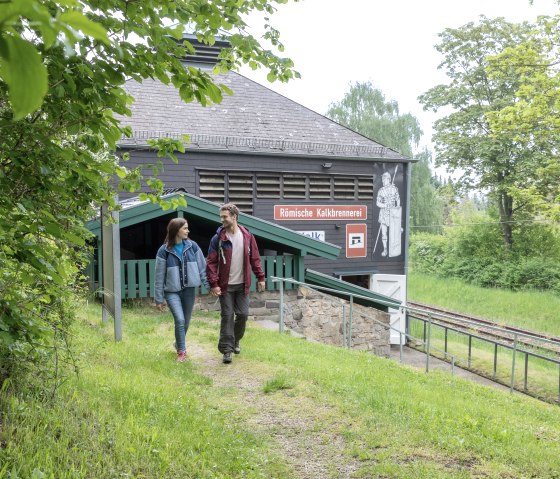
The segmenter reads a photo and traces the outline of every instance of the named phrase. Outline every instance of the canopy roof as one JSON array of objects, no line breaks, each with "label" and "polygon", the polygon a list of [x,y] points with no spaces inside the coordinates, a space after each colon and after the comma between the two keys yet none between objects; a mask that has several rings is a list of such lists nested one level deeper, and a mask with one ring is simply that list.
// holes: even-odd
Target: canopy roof
[{"label": "canopy roof", "polygon": [[[259,241],[259,245],[279,252],[294,254],[301,256],[311,255],[329,259],[336,259],[339,255],[341,248],[331,243],[316,240],[289,229],[244,213],[240,213],[238,223],[248,228]],[[188,207],[178,207],[176,211],[179,216],[185,216],[194,217],[200,222],[215,224],[216,228],[220,225],[219,212],[220,205],[187,193],[181,189],[170,191],[163,195],[163,199],[170,200],[183,196],[186,200]],[[136,197],[121,202],[122,209],[119,213],[119,225],[120,229],[170,214],[171,210],[163,210],[159,204],[155,204],[148,201],[141,201]],[[99,238],[101,234],[99,217],[87,223],[87,228]]]}]

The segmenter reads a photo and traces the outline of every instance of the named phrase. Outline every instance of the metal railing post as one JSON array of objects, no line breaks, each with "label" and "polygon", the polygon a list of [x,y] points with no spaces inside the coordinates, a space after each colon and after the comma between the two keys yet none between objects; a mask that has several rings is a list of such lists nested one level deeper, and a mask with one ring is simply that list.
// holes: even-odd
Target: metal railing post
[{"label": "metal railing post", "polygon": [[496,342],[494,345],[494,360],[493,371],[493,375],[492,379],[494,379],[496,378],[497,370],[497,361],[498,345]]},{"label": "metal railing post", "polygon": [[514,378],[515,371],[516,354],[517,350],[517,340],[518,342],[517,334],[514,334],[514,341],[512,353],[512,370],[511,377],[510,392],[513,392],[514,388],[514,387],[515,376]]},{"label": "metal railing post", "polygon": [[469,334],[468,337],[469,338],[468,343],[468,368],[471,368],[471,364],[472,348],[472,335]]},{"label": "metal railing post", "polygon": [[279,332],[282,333],[284,332],[284,283],[283,281],[279,281],[280,302],[279,321]]},{"label": "metal railing post", "polygon": [[349,317],[349,324],[348,341],[349,347],[351,350],[352,346],[352,332],[353,312],[353,295],[350,295]]},{"label": "metal railing post", "polygon": [[524,378],[524,390],[527,391],[528,387],[528,370],[529,354],[527,353],[525,353],[525,359]]},{"label": "metal railing post", "polygon": [[426,372],[429,372],[430,352],[431,353],[430,349],[431,347],[431,331],[432,315],[430,314],[429,313],[428,317],[427,336],[425,344],[426,346]]},{"label": "metal railing post", "polygon": [[423,321],[423,347],[424,353],[426,353],[427,337],[426,331],[427,325],[427,321]]},{"label": "metal railing post", "polygon": [[342,330],[343,336],[343,345],[346,349],[347,345],[347,341],[346,332],[347,327],[346,320],[346,311],[345,313],[346,306],[344,302],[342,305],[342,326],[343,332]]},{"label": "metal railing post", "polygon": [[[399,332],[399,356],[401,364],[403,361],[403,342],[404,342],[403,338],[403,334],[400,330]],[[389,333],[390,335],[390,330]]]}]

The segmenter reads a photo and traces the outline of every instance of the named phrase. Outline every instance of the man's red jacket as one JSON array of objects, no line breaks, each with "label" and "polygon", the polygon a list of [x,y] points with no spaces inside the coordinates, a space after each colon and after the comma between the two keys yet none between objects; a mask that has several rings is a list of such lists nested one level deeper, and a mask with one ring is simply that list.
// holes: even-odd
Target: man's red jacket
[{"label": "man's red jacket", "polygon": [[[222,225],[211,239],[208,252],[206,269],[208,282],[212,288],[219,286],[224,294],[227,290],[232,253],[232,243],[227,237],[225,228]],[[262,269],[259,251],[254,237],[245,227],[238,225],[243,235],[244,252],[243,271],[245,287],[245,294],[249,293],[251,282],[251,269],[259,282],[265,281],[265,275]]]}]

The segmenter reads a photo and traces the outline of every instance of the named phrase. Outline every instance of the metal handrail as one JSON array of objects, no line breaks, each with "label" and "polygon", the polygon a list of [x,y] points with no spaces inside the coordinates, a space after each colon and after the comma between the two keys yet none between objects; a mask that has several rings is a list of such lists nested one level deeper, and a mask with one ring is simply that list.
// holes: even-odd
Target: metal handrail
[{"label": "metal handrail", "polygon": [[[447,318],[443,314],[402,305],[399,309],[412,313],[418,313],[426,315],[428,319],[415,318],[414,314],[410,314],[411,317],[422,321],[428,324],[428,333],[425,341],[406,332],[403,332],[372,317],[368,318],[380,325],[399,334],[400,362],[403,362],[403,339],[413,340],[418,344],[425,346],[426,360],[426,372],[429,372],[431,353],[438,352],[451,360],[451,371],[453,375],[456,362],[465,362],[468,370],[470,366],[470,357],[468,362],[457,356],[451,354],[446,350],[435,347],[431,344],[431,329],[433,317]],[[348,296],[350,304],[348,325],[346,321],[345,308],[343,303],[343,338],[346,347],[352,348],[352,319],[354,298],[371,299],[365,296],[316,285],[312,285],[289,278],[270,276],[271,281],[280,284],[280,306],[279,331],[284,332],[284,283],[289,283],[339,295]],[[519,347],[519,336],[558,345],[558,342],[526,333],[514,332],[513,346],[505,344],[475,335],[445,325],[445,328],[483,340],[512,350],[512,360],[510,392],[514,391],[516,361],[515,357],[517,352],[549,361],[556,364],[560,364],[557,360],[545,357]],[[503,332],[504,328],[480,323],[470,320],[452,317],[455,322],[471,325],[483,326],[489,329]],[[381,304],[391,307],[395,304],[381,300],[375,300]],[[436,320],[433,324],[442,327]]]},{"label": "metal handrail", "polygon": [[434,317],[448,318],[457,323],[463,323],[469,325],[473,325],[502,332],[509,334],[526,337],[535,340],[549,343],[559,346],[560,342],[556,340],[547,338],[541,336],[533,335],[529,333],[514,331],[516,332],[509,331],[502,327],[498,326],[489,325],[485,323],[478,322],[475,320],[469,320],[452,316],[447,316],[444,314],[422,309],[410,307],[405,305],[401,305],[401,309],[414,313],[414,312],[427,315]]},{"label": "metal handrail", "polygon": [[[348,334],[346,336],[346,323],[344,322],[346,318],[343,304],[343,335],[345,344],[348,348],[352,348],[352,330],[353,298],[372,299],[365,296],[325,287],[313,285],[297,281],[292,278],[283,278],[271,276],[271,280],[280,284],[279,332],[283,334],[284,328],[284,308],[283,283],[288,282],[313,289],[331,292],[349,296],[350,306],[349,311]],[[404,343],[403,339],[411,339],[424,344],[424,341],[398,329],[384,323],[374,318],[370,317],[369,319],[389,330],[396,331],[399,335],[399,358],[401,363],[403,360],[403,349]],[[450,357],[452,361],[452,374],[454,371],[454,366],[457,360],[461,361],[461,359],[437,348],[431,348],[442,353],[447,357]],[[429,371],[429,354],[427,354],[427,363],[426,370]],[[377,302],[391,306],[391,303],[380,300]]]}]

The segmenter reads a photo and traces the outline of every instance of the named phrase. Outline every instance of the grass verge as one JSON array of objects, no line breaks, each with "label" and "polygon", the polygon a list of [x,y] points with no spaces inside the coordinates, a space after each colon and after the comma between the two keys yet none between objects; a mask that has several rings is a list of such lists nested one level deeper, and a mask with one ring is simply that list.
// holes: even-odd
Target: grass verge
[{"label": "grass verge", "polygon": [[[0,478],[123,478],[312,478],[294,467],[292,454],[301,453],[324,464],[324,479],[345,477],[414,479],[515,478],[557,479],[560,468],[560,409],[523,396],[511,395],[436,372],[427,375],[373,355],[309,342],[250,326],[240,356],[230,365],[215,366],[210,376],[208,362],[195,355],[187,363],[177,364],[172,348],[171,316],[138,310],[124,312],[124,341],[112,342],[112,325],[99,324],[99,310],[89,308],[76,328],[75,347],[81,359],[81,374],[65,383],[57,400],[47,405],[34,400],[32,396],[13,396],[6,389],[1,393]],[[306,416],[299,435],[289,439],[298,444],[298,451],[282,450],[276,438],[283,433],[282,423],[271,421],[275,428],[255,428],[252,419],[260,414],[255,404],[247,404],[244,386],[222,380],[232,375],[254,381],[258,386],[253,394],[259,405],[269,404],[269,414],[280,408],[288,419]],[[217,364],[220,356],[215,349],[219,327],[213,316],[198,315],[189,331],[188,344],[213,352]],[[330,443],[336,444],[337,455],[320,454]],[[341,461],[351,465],[346,476],[339,474]],[[272,394],[263,392],[268,383]]]},{"label": "grass verge", "polygon": [[502,324],[513,325],[530,330],[560,337],[560,322],[559,318],[560,304],[560,296],[545,292],[518,292],[480,287],[468,284],[453,278],[442,278],[411,272],[408,276],[408,296],[409,300],[433,305],[467,314],[489,319]]}]

